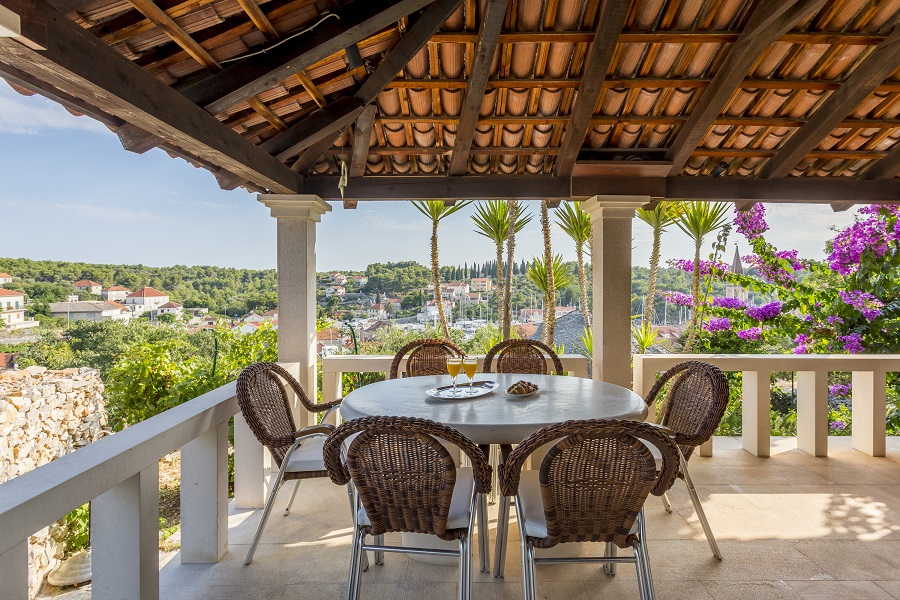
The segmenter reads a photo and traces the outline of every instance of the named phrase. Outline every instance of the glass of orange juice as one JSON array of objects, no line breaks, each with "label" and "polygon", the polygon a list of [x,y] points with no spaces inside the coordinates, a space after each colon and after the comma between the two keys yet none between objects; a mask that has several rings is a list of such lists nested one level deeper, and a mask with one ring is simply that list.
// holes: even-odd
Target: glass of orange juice
[{"label": "glass of orange juice", "polygon": [[452,379],[453,388],[450,394],[452,396],[457,396],[461,395],[456,386],[456,380],[462,366],[462,357],[447,357],[447,370]]},{"label": "glass of orange juice", "polygon": [[469,388],[468,395],[473,395],[476,393],[473,389],[473,384],[474,376],[477,371],[477,357],[471,356],[464,357],[462,366],[465,373],[469,380]]}]

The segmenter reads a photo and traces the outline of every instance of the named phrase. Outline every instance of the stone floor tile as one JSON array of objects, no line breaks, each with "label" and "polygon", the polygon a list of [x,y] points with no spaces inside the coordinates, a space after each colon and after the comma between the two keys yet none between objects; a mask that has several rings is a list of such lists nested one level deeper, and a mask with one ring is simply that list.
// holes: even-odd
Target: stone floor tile
[{"label": "stone floor tile", "polygon": [[839,580],[895,580],[900,569],[900,541],[816,540],[794,541],[794,546],[807,557],[819,565],[833,578]]},{"label": "stone floor tile", "polygon": [[731,581],[708,581],[703,583],[707,592],[713,600],[731,600],[735,599],[746,600],[798,600],[803,597],[796,592],[783,580],[769,581]]},{"label": "stone floor tile", "polygon": [[893,597],[881,587],[872,581],[787,581],[790,588],[799,594],[801,598],[811,600],[845,600],[849,598],[856,600],[891,600]]}]

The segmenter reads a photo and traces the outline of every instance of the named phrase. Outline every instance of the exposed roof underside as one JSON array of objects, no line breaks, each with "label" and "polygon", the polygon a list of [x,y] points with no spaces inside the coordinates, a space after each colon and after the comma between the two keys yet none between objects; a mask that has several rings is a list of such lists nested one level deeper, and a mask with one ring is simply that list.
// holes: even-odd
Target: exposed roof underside
[{"label": "exposed roof underside", "polygon": [[[849,181],[864,179],[873,201],[897,200],[900,147],[900,0],[303,0],[26,0],[0,0],[24,18],[22,41],[0,40],[0,73],[21,93],[43,93],[77,112],[91,114],[117,131],[127,149],[142,152],[157,146],[213,171],[223,188],[336,194],[343,161],[348,172],[347,198],[381,197],[391,188],[398,197],[484,197],[509,185],[531,187],[520,195],[578,197],[613,191],[652,196],[683,195],[695,178],[702,195],[756,199],[766,185],[777,186],[795,179],[820,179],[789,189],[822,190],[821,178],[840,179],[835,198],[851,201]],[[777,192],[786,199],[812,199],[813,192]],[[465,184],[489,179],[494,188]]]}]

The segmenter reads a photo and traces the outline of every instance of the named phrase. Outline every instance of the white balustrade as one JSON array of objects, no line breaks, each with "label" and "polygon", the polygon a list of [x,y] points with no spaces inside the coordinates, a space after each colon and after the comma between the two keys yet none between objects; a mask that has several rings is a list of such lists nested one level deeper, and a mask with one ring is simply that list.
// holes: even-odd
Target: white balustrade
[{"label": "white balustrade", "polygon": [[[827,456],[828,436],[828,392],[827,377],[829,372],[852,372],[852,443],[854,448],[873,456],[885,456],[886,438],[886,373],[900,371],[900,355],[729,355],[666,354],[662,355],[633,355],[633,390],[646,397],[658,374],[686,360],[697,360],[714,364],[725,372],[743,372],[742,407],[742,433],[744,450],[765,458],[770,455],[770,373],[776,371],[791,371],[797,373],[797,408],[798,448],[815,456]],[[711,456],[711,443],[700,449],[703,456]]]}]

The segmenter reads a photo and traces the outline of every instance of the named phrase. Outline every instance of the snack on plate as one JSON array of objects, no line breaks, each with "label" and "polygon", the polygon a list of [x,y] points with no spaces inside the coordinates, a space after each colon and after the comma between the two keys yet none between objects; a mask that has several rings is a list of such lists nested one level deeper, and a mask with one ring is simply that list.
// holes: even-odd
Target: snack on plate
[{"label": "snack on plate", "polygon": [[538,390],[538,386],[536,384],[523,380],[521,380],[516,382],[507,388],[507,392],[511,394],[528,394],[534,392]]}]

